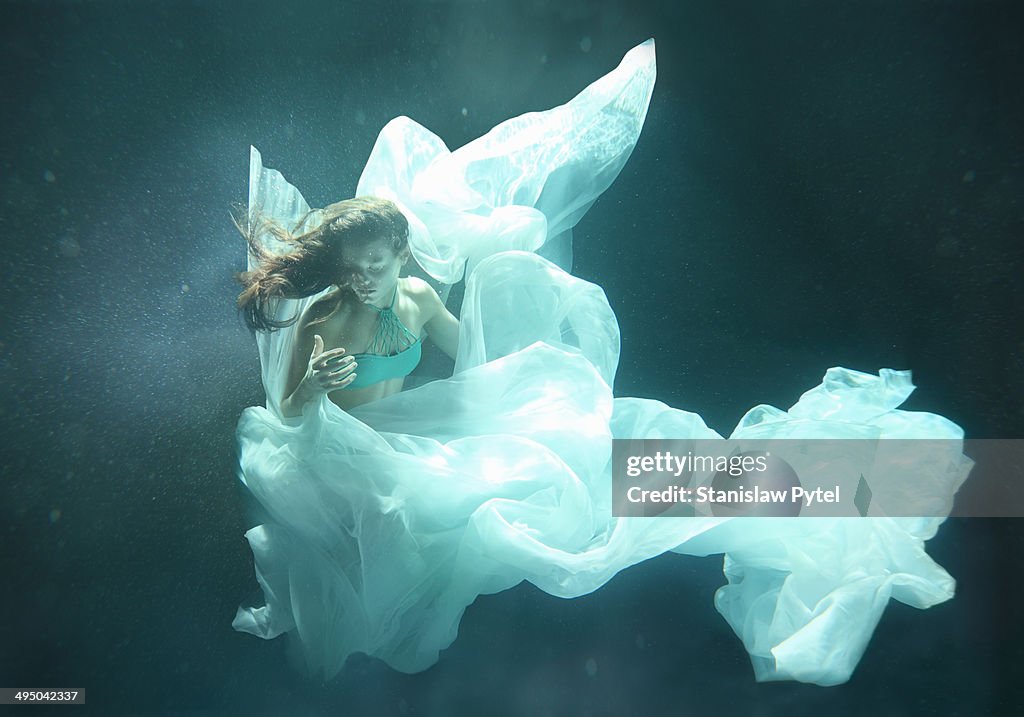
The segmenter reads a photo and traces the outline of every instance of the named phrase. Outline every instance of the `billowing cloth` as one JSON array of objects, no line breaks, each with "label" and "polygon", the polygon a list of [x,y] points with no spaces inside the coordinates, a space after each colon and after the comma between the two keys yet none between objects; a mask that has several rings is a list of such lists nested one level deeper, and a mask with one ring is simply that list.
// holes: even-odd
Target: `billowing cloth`
[{"label": "billowing cloth", "polygon": [[[509,120],[453,153],[434,135],[405,117],[384,127],[360,180],[358,193],[392,198],[410,219],[412,253],[422,268],[443,285],[467,280],[461,309],[460,344],[454,375],[345,412],[325,398],[306,406],[301,417],[283,419],[278,408],[294,329],[258,335],[267,406],[246,409],[239,422],[240,477],[270,517],[248,533],[264,604],[239,608],[233,627],[268,639],[288,633],[290,656],[309,673],[330,679],[354,651],[376,656],[398,670],[415,673],[431,666],[455,637],[464,609],[477,598],[529,581],[552,595],[569,598],[594,591],[625,568],[668,551],[694,555],[724,553],[727,584],[716,593],[715,605],[744,643],[759,680],[792,679],[829,685],[849,679],[890,597],[923,609],[952,597],[955,581],[923,550],[942,518],[614,518],[611,514],[611,450],[613,438],[720,438],[699,416],[652,400],[612,396],[619,349],[619,326],[601,288],[571,275],[571,228],[620,171],[639,137],[655,80],[654,42],[649,40],[630,51],[618,67],[563,106]],[[917,437],[962,439],[962,429],[940,416],[897,410],[913,388],[906,372],[882,371],[877,377],[835,367],[787,412],[759,405],[742,418],[733,436]],[[275,171],[266,170],[252,149],[250,207],[293,225],[309,211],[300,194]],[[960,458],[913,479],[950,505],[971,464]],[[277,306],[282,318],[302,310],[312,299]]]}]

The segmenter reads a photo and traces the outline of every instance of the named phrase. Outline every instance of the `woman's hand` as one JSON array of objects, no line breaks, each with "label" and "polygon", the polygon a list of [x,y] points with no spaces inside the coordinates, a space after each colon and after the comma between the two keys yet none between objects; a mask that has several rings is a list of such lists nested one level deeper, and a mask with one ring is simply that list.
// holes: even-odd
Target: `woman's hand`
[{"label": "woman's hand", "polygon": [[357,365],[353,356],[345,356],[346,350],[341,347],[325,351],[322,337],[318,333],[314,337],[314,344],[305,375],[300,383],[299,389],[305,388],[305,392],[312,397],[348,386],[356,377],[354,370]]},{"label": "woman's hand", "polygon": [[323,394],[348,386],[356,377],[354,370],[357,364],[352,356],[346,356],[346,350],[341,347],[325,351],[322,337],[317,334],[314,338],[314,345],[308,362],[306,371],[293,392],[281,402],[281,413],[288,418],[301,415],[303,405],[318,398]]}]

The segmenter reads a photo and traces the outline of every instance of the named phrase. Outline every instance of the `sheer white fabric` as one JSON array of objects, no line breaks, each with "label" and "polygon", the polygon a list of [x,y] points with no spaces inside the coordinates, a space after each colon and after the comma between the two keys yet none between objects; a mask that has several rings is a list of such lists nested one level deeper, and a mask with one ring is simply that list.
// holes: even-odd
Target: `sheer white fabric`
[{"label": "sheer white fabric", "polygon": [[[442,284],[466,279],[455,374],[345,413],[326,399],[307,405],[301,418],[282,419],[278,406],[292,341],[291,329],[258,336],[267,407],[246,409],[238,426],[241,477],[270,519],[247,532],[265,603],[239,608],[233,627],[268,639],[289,632],[290,655],[308,672],[330,678],[353,652],[366,652],[407,673],[427,669],[454,639],[463,611],[480,595],[505,590],[524,580],[566,599],[594,591],[626,567],[668,551],[696,555],[724,553],[727,584],[716,594],[715,605],[749,650],[758,680],[793,679],[827,685],[848,680],[890,597],[922,609],[952,597],[955,582],[923,549],[942,519],[615,518],[611,517],[611,438],[720,438],[696,415],[647,399],[612,397],[620,340],[615,316],[601,288],[571,275],[571,228],[618,174],[638,140],[655,80],[654,42],[650,40],[629,51],[619,66],[564,106],[511,119],[456,152],[409,118],[398,118],[382,129],[357,191],[394,199],[410,220],[412,252],[420,266]],[[787,412],[759,405],[740,420],[735,437],[918,437],[962,439],[962,430],[942,417],[897,410],[913,388],[906,372],[885,371],[873,376],[837,368]],[[250,206],[291,225],[309,210],[300,193],[273,170],[264,169],[256,149],[251,150]],[[971,465],[958,451],[955,459],[922,469],[916,483],[948,505]],[[276,307],[279,317],[301,311],[313,298]]]}]

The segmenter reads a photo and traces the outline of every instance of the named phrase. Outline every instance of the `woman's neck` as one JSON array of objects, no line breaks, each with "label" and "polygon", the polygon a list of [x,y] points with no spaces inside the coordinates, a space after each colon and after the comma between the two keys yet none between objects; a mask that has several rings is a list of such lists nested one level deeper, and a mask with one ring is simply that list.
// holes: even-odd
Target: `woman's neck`
[{"label": "woman's neck", "polygon": [[393,309],[397,301],[397,295],[399,288],[400,279],[396,281],[394,289],[389,300],[382,306],[367,302],[367,305],[373,308],[379,312],[389,309]]}]

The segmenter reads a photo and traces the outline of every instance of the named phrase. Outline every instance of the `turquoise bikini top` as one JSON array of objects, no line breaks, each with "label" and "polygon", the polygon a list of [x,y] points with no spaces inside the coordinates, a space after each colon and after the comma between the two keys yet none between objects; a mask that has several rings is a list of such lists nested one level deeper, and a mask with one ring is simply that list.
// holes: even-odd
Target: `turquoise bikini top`
[{"label": "turquoise bikini top", "polygon": [[418,364],[421,358],[422,337],[418,338],[403,324],[393,310],[397,299],[398,288],[396,284],[395,293],[390,306],[382,309],[369,305],[380,313],[379,321],[374,335],[365,353],[355,354],[354,357],[358,365],[355,371],[357,378],[344,389],[362,388],[385,380],[407,376]]}]

